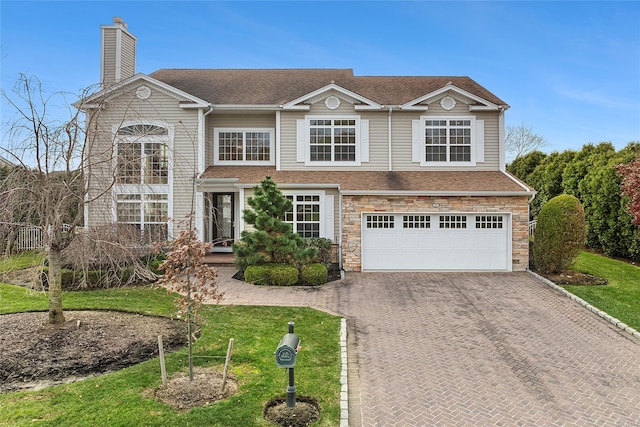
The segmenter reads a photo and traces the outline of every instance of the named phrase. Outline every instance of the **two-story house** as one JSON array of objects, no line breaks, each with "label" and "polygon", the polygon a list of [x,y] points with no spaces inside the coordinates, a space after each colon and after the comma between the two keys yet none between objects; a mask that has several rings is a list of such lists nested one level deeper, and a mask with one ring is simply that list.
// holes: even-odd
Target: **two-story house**
[{"label": "two-story house", "polygon": [[[91,193],[105,195],[86,209],[86,224],[129,223],[146,233],[172,235],[175,224],[168,219],[180,219],[193,212],[200,239],[216,243],[216,250],[226,251],[245,227],[242,213],[255,186],[268,175],[293,202],[293,211],[285,218],[301,236],[330,238],[337,246],[342,267],[350,271],[386,270],[501,271],[523,270],[528,267],[528,202],[535,192],[505,171],[504,151],[504,114],[509,105],[468,77],[393,76],[356,76],[351,69],[162,69],[150,74],[135,74],[135,38],[121,19],[115,17],[112,25],[102,26],[102,91],[78,103],[87,113],[91,159],[106,159],[95,163],[88,183]],[[100,177],[115,177],[115,183],[106,190]]]}]

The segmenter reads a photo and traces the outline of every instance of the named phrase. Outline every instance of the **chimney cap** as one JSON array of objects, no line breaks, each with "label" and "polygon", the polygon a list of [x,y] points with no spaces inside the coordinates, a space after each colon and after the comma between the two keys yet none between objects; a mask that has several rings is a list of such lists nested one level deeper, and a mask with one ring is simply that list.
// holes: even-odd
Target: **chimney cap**
[{"label": "chimney cap", "polygon": [[121,27],[127,28],[127,25],[121,17],[116,16],[114,17],[113,18],[113,23],[118,26],[123,26]]}]

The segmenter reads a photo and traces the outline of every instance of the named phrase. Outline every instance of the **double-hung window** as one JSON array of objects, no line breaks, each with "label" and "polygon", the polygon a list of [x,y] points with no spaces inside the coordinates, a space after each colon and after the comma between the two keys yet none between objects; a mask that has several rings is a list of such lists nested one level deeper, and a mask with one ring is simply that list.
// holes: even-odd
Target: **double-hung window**
[{"label": "double-hung window", "polygon": [[286,197],[292,201],[293,209],[285,214],[285,222],[291,223],[293,227],[293,231],[303,237],[320,237],[321,215],[321,210],[320,195],[305,194],[305,195],[300,194],[298,195],[287,195]]},{"label": "double-hung window", "polygon": [[334,233],[335,227],[334,220],[335,216],[334,211],[334,196],[321,191],[290,192],[285,191],[284,195],[292,202],[292,209],[284,215],[284,221],[292,225],[292,231],[305,238],[316,237],[328,238],[333,241],[335,238]]},{"label": "double-hung window", "polygon": [[214,143],[214,154],[215,164],[223,165],[228,164],[275,165],[274,138],[274,129],[244,129],[220,128],[215,130]]},{"label": "double-hung window", "polygon": [[163,241],[167,239],[168,203],[168,194],[135,193],[131,194],[122,193],[117,195],[116,207],[117,223],[122,224],[128,224],[138,230],[147,242]]},{"label": "double-hung window", "polygon": [[311,166],[349,166],[358,165],[362,162],[368,162],[369,150],[369,120],[363,120],[358,116],[347,115],[343,116],[320,116],[310,115],[298,120],[297,129],[298,144],[297,149],[297,160]]},{"label": "double-hung window", "polygon": [[[423,166],[454,165],[474,165],[478,161],[482,161],[484,146],[484,121],[477,120],[473,117],[424,117],[413,121],[413,161],[418,162]],[[476,153],[481,153],[480,158]]]}]

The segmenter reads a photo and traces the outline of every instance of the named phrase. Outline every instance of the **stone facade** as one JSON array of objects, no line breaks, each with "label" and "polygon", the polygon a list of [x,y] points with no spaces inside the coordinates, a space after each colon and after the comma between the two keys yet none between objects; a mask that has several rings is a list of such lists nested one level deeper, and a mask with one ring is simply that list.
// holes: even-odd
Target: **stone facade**
[{"label": "stone facade", "polygon": [[343,226],[342,239],[343,266],[346,271],[360,271],[362,250],[361,243],[361,224],[363,212],[424,213],[493,213],[512,213],[512,271],[522,271],[528,269],[529,255],[529,236],[528,223],[529,217],[528,198],[524,196],[463,196],[459,197],[431,196],[378,196],[344,195],[342,201],[342,222]]}]

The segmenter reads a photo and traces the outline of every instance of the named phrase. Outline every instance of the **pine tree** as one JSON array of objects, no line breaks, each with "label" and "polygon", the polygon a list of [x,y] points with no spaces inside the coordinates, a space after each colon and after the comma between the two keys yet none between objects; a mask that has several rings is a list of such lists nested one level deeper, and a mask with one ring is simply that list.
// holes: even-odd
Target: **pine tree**
[{"label": "pine tree", "polygon": [[283,263],[293,265],[297,267],[310,262],[315,256],[318,251],[314,248],[305,248],[305,243],[303,238],[292,231],[291,224],[284,222],[285,214],[293,209],[292,201],[285,197],[268,175],[259,186],[254,187],[254,197],[250,197],[247,202],[252,209],[245,209],[243,213],[245,222],[253,226],[253,231],[242,231],[241,240],[233,245],[237,268],[242,271],[248,266],[272,263]]}]

